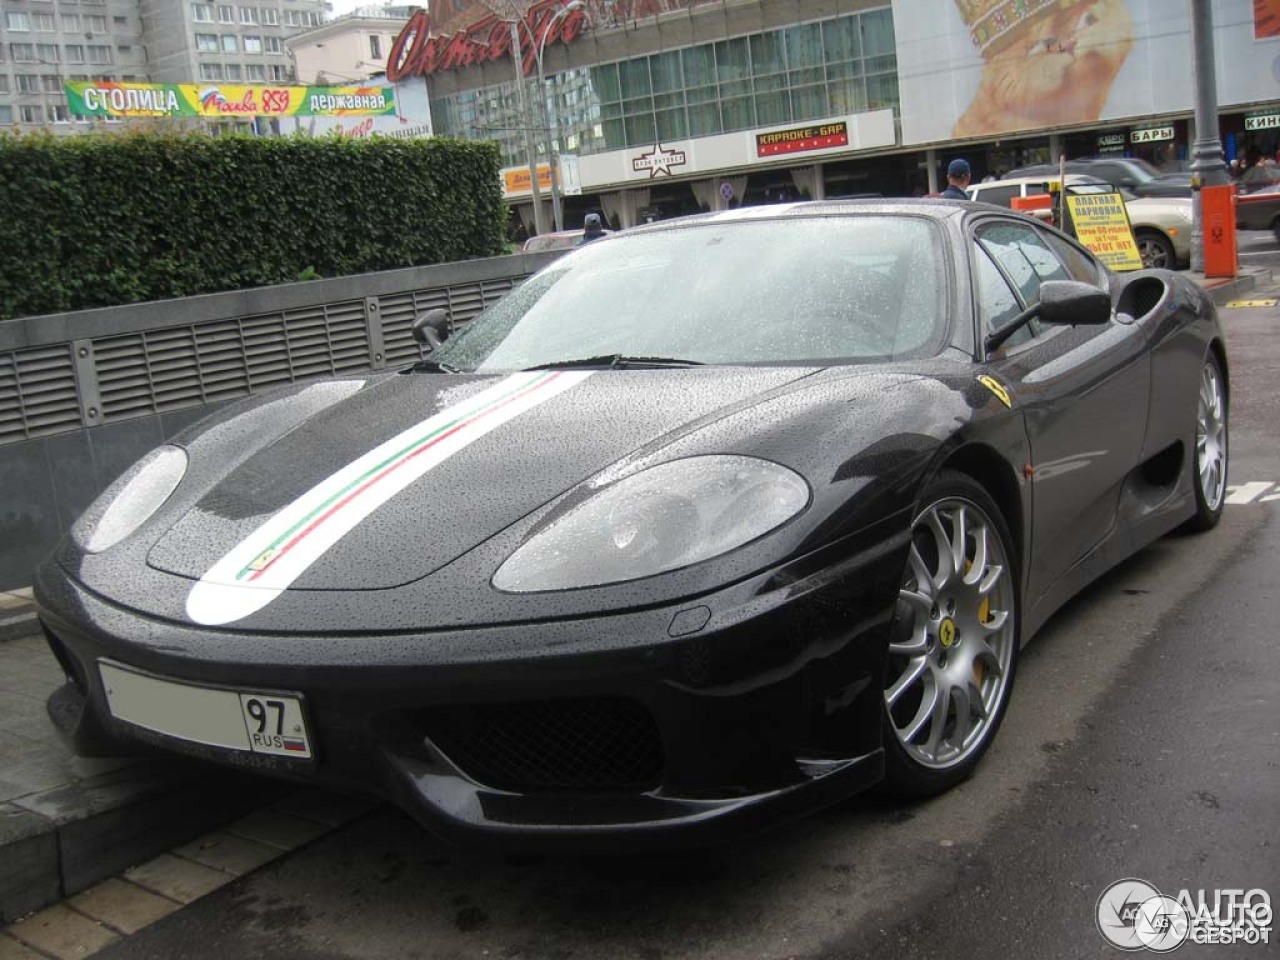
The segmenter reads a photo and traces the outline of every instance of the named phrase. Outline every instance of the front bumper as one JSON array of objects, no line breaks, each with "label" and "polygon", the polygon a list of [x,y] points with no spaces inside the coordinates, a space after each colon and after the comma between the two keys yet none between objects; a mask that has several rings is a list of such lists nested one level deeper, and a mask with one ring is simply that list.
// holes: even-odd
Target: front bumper
[{"label": "front bumper", "polygon": [[[846,798],[882,777],[881,724],[885,648],[906,550],[903,542],[845,545],[838,563],[817,556],[680,605],[589,619],[398,635],[259,635],[195,627],[145,617],[94,594],[52,563],[39,570],[35,589],[49,642],[69,676],[68,684],[50,698],[50,714],[78,752],[101,754],[129,744],[155,747],[289,778],[376,795],[402,806],[435,834],[467,844],[530,850],[626,850],[716,842]],[[97,665],[104,658],[174,681],[230,688],[298,692],[304,699],[315,755],[311,761],[209,747],[135,727],[111,716]]]}]

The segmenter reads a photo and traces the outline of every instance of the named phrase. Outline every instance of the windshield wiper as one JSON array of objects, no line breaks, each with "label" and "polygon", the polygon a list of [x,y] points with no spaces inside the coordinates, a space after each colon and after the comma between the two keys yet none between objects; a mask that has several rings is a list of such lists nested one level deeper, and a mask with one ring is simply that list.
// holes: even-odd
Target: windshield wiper
[{"label": "windshield wiper", "polygon": [[616,368],[645,368],[688,367],[704,365],[699,361],[675,358],[644,356],[631,356],[620,354],[610,354],[591,357],[555,361],[524,368],[532,371],[564,368],[585,367]]},{"label": "windshield wiper", "polygon": [[457,369],[443,362],[424,358],[415,363],[411,370],[416,373],[444,373],[451,374],[460,372]]}]

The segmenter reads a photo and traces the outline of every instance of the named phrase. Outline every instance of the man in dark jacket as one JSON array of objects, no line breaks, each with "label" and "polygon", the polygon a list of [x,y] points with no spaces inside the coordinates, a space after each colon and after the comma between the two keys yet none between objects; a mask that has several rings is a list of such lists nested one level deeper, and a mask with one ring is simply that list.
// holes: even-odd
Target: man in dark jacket
[{"label": "man in dark jacket", "polygon": [[584,217],[583,232],[583,236],[579,244],[585,244],[604,236],[605,232],[602,227],[600,215],[596,213],[589,213]]},{"label": "man in dark jacket", "polygon": [[971,177],[971,170],[967,161],[961,158],[956,158],[951,161],[947,169],[948,186],[941,192],[940,197],[947,199],[964,200],[968,198],[964,191],[970,183]]}]

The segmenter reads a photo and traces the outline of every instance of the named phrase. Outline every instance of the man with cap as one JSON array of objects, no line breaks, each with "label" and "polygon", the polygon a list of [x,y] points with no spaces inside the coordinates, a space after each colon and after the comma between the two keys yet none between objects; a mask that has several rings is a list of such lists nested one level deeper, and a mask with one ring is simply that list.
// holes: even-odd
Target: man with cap
[{"label": "man with cap", "polygon": [[601,219],[599,213],[587,213],[584,219],[583,230],[583,235],[578,245],[585,244],[604,236],[605,232],[602,227]]},{"label": "man with cap", "polygon": [[968,199],[964,189],[970,184],[971,172],[968,162],[961,158],[955,158],[949,164],[947,170],[948,185],[942,192],[940,196],[946,199],[964,200]]}]

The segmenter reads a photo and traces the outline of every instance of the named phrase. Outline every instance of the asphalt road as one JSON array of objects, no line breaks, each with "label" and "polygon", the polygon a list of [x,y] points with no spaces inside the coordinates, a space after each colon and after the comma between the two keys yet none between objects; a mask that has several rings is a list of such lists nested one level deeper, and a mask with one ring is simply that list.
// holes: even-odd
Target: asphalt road
[{"label": "asphalt road", "polygon": [[[605,958],[1072,958],[1119,955],[1095,931],[1094,906],[1106,885],[1126,877],[1141,877],[1164,891],[1262,887],[1280,902],[1280,679],[1275,656],[1280,596],[1280,495],[1280,411],[1280,307],[1224,310],[1233,364],[1232,484],[1246,483],[1218,529],[1201,537],[1167,537],[1065,607],[1025,652],[1011,709],[997,742],[974,779],[940,799],[906,807],[863,798],[733,847],[674,857],[511,861],[445,850],[402,815],[387,807],[97,954],[104,958]],[[1178,948],[1178,957],[1276,956],[1275,947],[1188,945]]]}]

